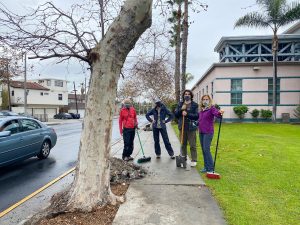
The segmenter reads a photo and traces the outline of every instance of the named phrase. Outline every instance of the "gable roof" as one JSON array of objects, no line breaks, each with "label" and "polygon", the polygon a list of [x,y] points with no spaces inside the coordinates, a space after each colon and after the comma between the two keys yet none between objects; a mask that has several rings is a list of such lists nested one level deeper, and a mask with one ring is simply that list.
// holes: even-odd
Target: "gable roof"
[{"label": "gable roof", "polygon": [[[50,89],[44,87],[35,82],[26,82],[26,88],[29,89],[38,90],[42,90],[49,91]],[[24,89],[24,82],[20,81],[11,81],[10,84],[10,86],[16,88],[20,88]]]},{"label": "gable roof", "polygon": [[285,31],[284,30],[283,34],[299,34],[300,32],[300,21],[299,21]]}]

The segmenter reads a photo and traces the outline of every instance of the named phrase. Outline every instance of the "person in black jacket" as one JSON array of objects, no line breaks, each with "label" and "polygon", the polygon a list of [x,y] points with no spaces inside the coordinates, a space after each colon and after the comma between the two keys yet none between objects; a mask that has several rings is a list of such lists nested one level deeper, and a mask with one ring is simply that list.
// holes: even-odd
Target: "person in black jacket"
[{"label": "person in black jacket", "polygon": [[[198,105],[197,103],[193,101],[193,94],[191,90],[185,90],[182,95],[182,97],[183,101],[179,102],[177,107],[175,111],[175,117],[178,118],[178,127],[180,131],[180,136],[181,138],[183,134],[183,142],[181,146],[181,157],[184,157],[186,161],[187,153],[187,141],[188,141],[190,145],[191,158],[191,166],[194,166],[193,167],[197,165],[197,160],[196,137],[197,130],[198,110]],[[182,128],[183,120],[184,118],[184,122],[183,133],[182,132]]]},{"label": "person in black jacket", "polygon": [[[174,117],[173,115],[159,99],[155,100],[155,107],[149,111],[146,115],[147,120],[152,123],[153,129],[152,127],[153,133],[155,152],[158,159],[161,157],[161,150],[159,140],[159,133],[161,133],[165,146],[166,149],[171,158],[171,159],[175,159],[174,152],[170,143],[166,127],[166,123],[170,122]],[[149,117],[152,116],[153,118]]]}]

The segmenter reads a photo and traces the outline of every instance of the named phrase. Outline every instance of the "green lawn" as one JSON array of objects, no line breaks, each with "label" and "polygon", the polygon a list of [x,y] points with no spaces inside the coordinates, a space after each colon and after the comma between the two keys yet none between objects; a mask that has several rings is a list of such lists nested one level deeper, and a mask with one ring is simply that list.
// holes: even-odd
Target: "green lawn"
[{"label": "green lawn", "polygon": [[[276,124],[260,124],[223,124],[221,132],[216,168],[216,172],[221,174],[221,180],[209,180],[202,174],[203,178],[222,208],[228,224],[235,225],[264,225],[268,224],[273,225],[293,225],[300,224],[300,125]],[[197,146],[198,152],[198,170],[203,167],[203,159],[200,147],[198,134]],[[214,157],[215,146],[218,128],[216,123],[215,128],[215,135],[211,149]],[[178,135],[177,124],[173,126]]]}]

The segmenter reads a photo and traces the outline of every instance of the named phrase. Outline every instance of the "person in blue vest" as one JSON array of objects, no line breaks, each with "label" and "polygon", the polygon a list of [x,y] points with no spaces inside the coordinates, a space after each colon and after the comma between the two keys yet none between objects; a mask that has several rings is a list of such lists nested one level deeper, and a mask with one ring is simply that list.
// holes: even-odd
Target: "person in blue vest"
[{"label": "person in blue vest", "polygon": [[152,127],[153,133],[155,152],[158,160],[161,156],[161,151],[159,139],[159,133],[160,133],[163,139],[165,146],[166,149],[171,159],[175,159],[175,157],[174,152],[169,140],[166,125],[166,123],[170,122],[174,117],[174,116],[161,101],[160,99],[156,99],[155,102],[155,107],[150,110],[146,115],[147,120],[152,123]]}]

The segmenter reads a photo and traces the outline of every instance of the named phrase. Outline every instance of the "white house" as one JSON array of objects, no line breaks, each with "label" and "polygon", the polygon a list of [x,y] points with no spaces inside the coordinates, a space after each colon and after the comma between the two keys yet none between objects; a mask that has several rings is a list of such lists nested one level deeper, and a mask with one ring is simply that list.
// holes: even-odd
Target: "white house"
[{"label": "white house", "polygon": [[[27,113],[44,119],[47,118],[53,118],[53,116],[59,112],[59,109],[68,105],[68,99],[67,82],[63,80],[53,79],[39,79],[26,82],[27,96]],[[11,81],[10,86],[10,95],[11,101],[12,111],[19,113],[20,112],[24,112],[24,81]],[[7,87],[4,88],[7,89]]]},{"label": "white house", "polygon": [[[219,53],[219,62],[213,64],[201,78],[197,82],[192,89],[196,102],[200,102],[201,97],[205,94],[209,94],[217,104],[225,110],[224,119],[228,121],[233,121],[238,120],[232,108],[237,105],[245,105],[249,107],[249,111],[256,109],[267,109],[272,110],[273,81],[272,52],[272,36],[239,36],[235,37],[222,37],[214,50]],[[283,113],[290,116],[291,120],[295,119],[294,114],[294,110],[300,103],[300,21],[298,23],[279,36],[278,65],[277,94],[277,119],[281,120]],[[252,115],[248,112],[245,116],[245,120],[252,120]]]}]

